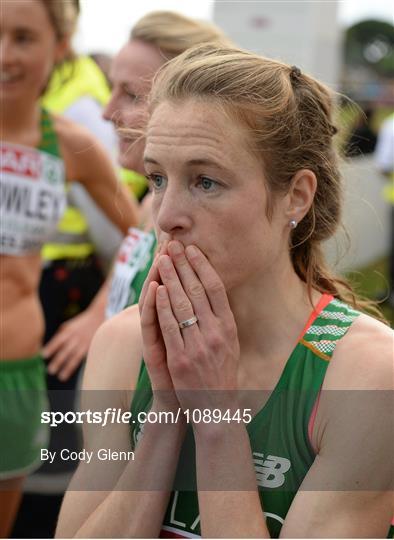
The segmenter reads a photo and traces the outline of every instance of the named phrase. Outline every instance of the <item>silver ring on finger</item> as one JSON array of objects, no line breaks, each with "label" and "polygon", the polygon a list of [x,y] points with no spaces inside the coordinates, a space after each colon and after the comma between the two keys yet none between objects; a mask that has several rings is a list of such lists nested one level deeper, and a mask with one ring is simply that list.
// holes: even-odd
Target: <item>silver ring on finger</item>
[{"label": "silver ring on finger", "polygon": [[186,328],[193,325],[193,324],[197,323],[198,319],[195,315],[189,319],[186,320],[178,323],[179,328],[182,329]]}]

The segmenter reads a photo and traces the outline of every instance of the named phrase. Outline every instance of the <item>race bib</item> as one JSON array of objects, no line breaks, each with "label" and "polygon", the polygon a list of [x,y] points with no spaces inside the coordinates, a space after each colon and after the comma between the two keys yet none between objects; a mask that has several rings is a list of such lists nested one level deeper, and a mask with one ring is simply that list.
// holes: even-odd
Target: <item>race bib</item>
[{"label": "race bib", "polygon": [[144,269],[148,263],[155,240],[153,233],[147,233],[135,228],[130,228],[127,236],[124,240],[119,250],[113,273],[106,312],[107,319],[118,313],[128,305],[134,304],[135,296],[135,292],[132,286],[133,281],[140,270]]},{"label": "race bib", "polygon": [[56,231],[56,226],[66,207],[64,163],[61,159],[45,152],[35,149],[7,143],[0,143],[0,254],[21,255],[25,253],[40,251],[42,245],[48,241]]}]

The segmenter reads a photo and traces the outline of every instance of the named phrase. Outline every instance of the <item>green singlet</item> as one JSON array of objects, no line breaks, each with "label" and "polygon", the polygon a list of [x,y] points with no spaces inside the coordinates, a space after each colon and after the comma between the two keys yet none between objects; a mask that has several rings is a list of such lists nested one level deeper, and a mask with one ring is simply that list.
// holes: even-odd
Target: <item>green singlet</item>
[{"label": "green singlet", "polygon": [[41,140],[37,149],[43,151],[56,157],[61,157],[60,154],[59,145],[57,135],[54,128],[53,121],[49,112],[45,109],[41,109]]},{"label": "green singlet", "polygon": [[[247,427],[251,445],[258,489],[267,524],[271,537],[278,537],[290,506],[303,480],[314,461],[316,455],[311,443],[311,438],[318,396],[321,389],[328,365],[338,342],[346,333],[353,322],[361,314],[344,303],[328,295],[323,295],[318,305],[311,315],[299,340],[288,360],[277,384],[263,408],[258,412]],[[173,490],[164,520],[160,537],[201,537],[200,520],[197,495],[196,491]],[[151,405],[152,393],[149,377],[143,361],[131,407],[134,420],[140,411],[148,411]],[[195,461],[193,455],[185,456],[185,448],[191,440],[194,450],[193,431],[189,429],[179,460],[177,475],[182,467],[193,468],[192,474],[195,483]],[[132,447],[135,447],[141,434],[141,424],[131,424]]]}]

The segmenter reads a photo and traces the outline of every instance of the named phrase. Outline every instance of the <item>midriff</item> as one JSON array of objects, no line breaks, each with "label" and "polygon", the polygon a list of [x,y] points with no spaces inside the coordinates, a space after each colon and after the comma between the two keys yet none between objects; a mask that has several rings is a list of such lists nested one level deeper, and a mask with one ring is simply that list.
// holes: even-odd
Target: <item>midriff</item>
[{"label": "midriff", "polygon": [[4,255],[0,256],[0,360],[19,360],[37,354],[41,348],[44,331],[44,319],[39,299],[37,294],[41,272],[41,259],[39,253],[21,257]]}]

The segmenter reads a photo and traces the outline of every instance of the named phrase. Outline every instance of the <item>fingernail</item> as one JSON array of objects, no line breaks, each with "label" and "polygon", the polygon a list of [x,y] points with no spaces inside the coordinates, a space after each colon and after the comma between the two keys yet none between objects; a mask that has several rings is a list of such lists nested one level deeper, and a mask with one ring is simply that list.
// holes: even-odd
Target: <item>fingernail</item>
[{"label": "fingernail", "polygon": [[55,372],[55,371],[54,367],[50,366],[48,366],[47,370],[49,374],[53,375]]},{"label": "fingernail", "polygon": [[171,243],[171,249],[175,255],[177,255],[182,254],[183,250],[183,247],[181,243],[177,241],[175,241]]}]

